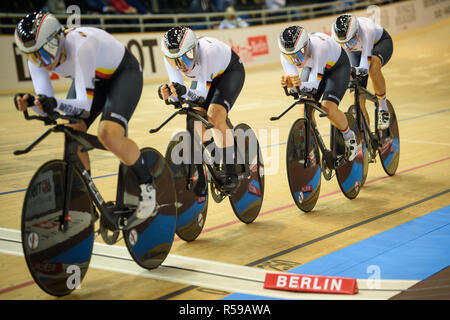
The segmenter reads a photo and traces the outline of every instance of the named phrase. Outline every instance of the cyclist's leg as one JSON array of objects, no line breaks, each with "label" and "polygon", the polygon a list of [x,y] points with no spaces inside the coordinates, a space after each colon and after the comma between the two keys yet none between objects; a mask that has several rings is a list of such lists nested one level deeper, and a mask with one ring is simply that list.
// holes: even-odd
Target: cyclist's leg
[{"label": "cyclist's leg", "polygon": [[384,77],[381,70],[383,66],[387,64],[391,57],[393,52],[393,43],[392,39],[388,33],[385,30],[379,41],[377,42],[372,51],[371,64],[369,70],[369,74],[371,79],[373,83],[374,89],[377,96],[381,95],[386,94],[386,85]]},{"label": "cyclist's leg", "polygon": [[323,89],[322,105],[328,116],[328,118],[333,125],[342,132],[346,132],[348,129],[348,122],[344,113],[338,107],[347,89],[350,78],[350,62],[348,57],[344,50],[342,49],[340,57],[334,66],[323,77],[321,82],[324,82]]},{"label": "cyclist's leg", "polygon": [[349,161],[352,161],[356,156],[360,147],[357,142],[355,133],[350,129],[347,118],[344,112],[338,109],[338,107],[348,87],[348,83],[350,79],[350,62],[348,56],[343,49],[340,57],[329,73],[324,75],[322,81],[325,81],[325,85],[323,94],[322,103],[323,109],[327,112],[329,121],[342,133],[345,142],[346,150],[346,156]]},{"label": "cyclist's leg", "polygon": [[[352,66],[358,66],[360,62],[361,55],[361,51],[357,51],[355,52],[350,52],[348,55],[351,65]],[[359,100],[360,106],[368,122],[368,124],[370,124],[367,110],[366,109],[366,99],[360,96]],[[363,79],[361,85],[365,88],[367,87],[368,77],[367,75],[363,77]]]},{"label": "cyclist's leg", "polygon": [[371,65],[370,63],[369,75],[372,81],[374,90],[379,102],[379,110],[378,121],[379,128],[384,129],[389,125],[389,114],[387,105],[386,100],[386,83],[381,69],[390,59],[392,55],[393,51],[393,43],[391,38],[388,33],[384,31],[382,36],[373,49],[372,52]]},{"label": "cyclist's leg", "polygon": [[128,166],[132,166],[138,159],[140,155],[140,151],[139,148],[135,142],[126,136],[126,132],[125,127],[121,125],[114,121],[102,119],[99,124],[98,131],[98,135],[99,139],[106,148],[118,157],[120,161],[124,164]]},{"label": "cyclist's leg", "polygon": [[141,96],[143,83],[142,71],[136,59],[127,49],[121,63],[111,79],[107,94],[107,97],[101,120],[98,129],[98,135],[99,139],[105,147],[118,157],[122,163],[129,167],[136,174],[141,190],[141,196],[139,204],[136,210],[136,216],[143,219],[148,217],[153,214],[156,206],[155,191],[153,187],[152,178],[139,148],[135,142],[127,136],[128,128],[128,123],[132,116]]},{"label": "cyclist's leg", "polygon": [[228,114],[240,93],[243,87],[245,79],[245,70],[238,56],[233,51],[232,61],[227,69],[214,84],[215,89],[207,113],[208,119],[220,133],[220,137],[215,138],[216,146],[221,149],[222,159],[222,163],[225,164],[225,171],[224,184],[223,188],[232,190],[238,183],[236,174],[234,148],[234,135],[232,130],[227,126],[227,118]]},{"label": "cyclist's leg", "polygon": [[[130,167],[135,164],[140,156],[139,148],[135,142],[127,137],[128,123],[131,118],[138,103],[141,95],[143,83],[142,72],[136,59],[127,49],[126,51],[123,60],[114,74],[107,90],[107,98],[105,103],[101,120],[98,129],[98,136],[103,145],[120,159],[121,162]],[[140,180],[145,180],[144,177],[139,177]]]}]

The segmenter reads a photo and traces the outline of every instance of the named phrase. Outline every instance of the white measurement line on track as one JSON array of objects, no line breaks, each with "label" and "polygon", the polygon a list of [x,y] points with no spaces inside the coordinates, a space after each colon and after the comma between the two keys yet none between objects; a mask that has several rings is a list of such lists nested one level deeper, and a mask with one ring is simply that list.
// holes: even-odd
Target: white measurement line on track
[{"label": "white measurement line on track", "polygon": [[[363,279],[358,279],[359,294],[353,295],[325,294],[314,294],[263,289],[263,284],[267,270],[213,261],[170,254],[161,266],[152,270],[143,269],[133,261],[126,247],[117,245],[109,246],[105,244],[95,242],[91,261],[89,267],[141,277],[202,287],[230,292],[284,299],[325,299],[329,300],[336,299],[374,299],[385,300],[409,288],[417,282],[412,280],[380,280],[378,289],[371,289],[367,287],[367,281]],[[23,256],[20,231],[0,227],[0,253],[19,256]]]}]

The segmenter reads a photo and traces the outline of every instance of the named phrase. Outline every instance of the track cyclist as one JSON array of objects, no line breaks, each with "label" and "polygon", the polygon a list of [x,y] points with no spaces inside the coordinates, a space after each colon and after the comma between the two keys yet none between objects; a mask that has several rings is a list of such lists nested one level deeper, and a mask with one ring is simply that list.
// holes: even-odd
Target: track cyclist
[{"label": "track cyclist", "polygon": [[[17,109],[23,111],[28,107],[32,107],[39,113],[51,117],[58,113],[64,115],[80,118],[81,122],[69,124],[74,130],[86,132],[95,119],[102,113],[98,128],[98,138],[105,147],[119,158],[121,162],[133,170],[138,178],[141,190],[141,198],[135,213],[137,219],[145,219],[156,213],[156,197],[151,175],[145,164],[137,144],[127,136],[128,123],[139,101],[143,85],[142,70],[137,60],[121,43],[108,33],[98,28],[84,27],[65,29],[54,15],[42,11],[28,14],[19,22],[15,31],[15,42],[20,51],[28,57],[28,65],[36,96],[29,93],[19,93],[15,95],[14,100]],[[55,98],[49,75],[51,72],[73,80],[66,99]],[[90,173],[90,163],[88,153],[79,150],[78,154],[86,170]]]},{"label": "track cyclist", "polygon": [[[298,26],[291,26],[284,29],[281,33],[278,42],[279,48],[281,52],[280,58],[285,74],[281,78],[281,86],[290,88],[295,87],[300,87],[300,91],[313,93],[313,97],[317,102],[322,96],[322,108],[328,115],[329,121],[342,133],[345,144],[345,156],[348,161],[352,161],[356,156],[362,146],[357,143],[355,133],[349,128],[347,119],[344,113],[338,109],[339,104],[346,91],[350,77],[350,63],[346,52],[330,37],[323,33],[316,33],[308,34],[305,28]],[[298,68],[303,69],[299,77]]]},{"label": "track cyclist", "polygon": [[[213,135],[216,146],[216,153],[219,149],[221,156],[216,157],[216,161],[222,164],[219,179],[223,190],[231,192],[238,186],[238,178],[236,172],[234,157],[234,136],[227,124],[227,116],[240,93],[245,81],[245,70],[242,62],[238,55],[226,44],[216,39],[209,37],[201,37],[197,38],[195,34],[190,28],[179,26],[168,30],[162,38],[161,49],[164,55],[164,63],[171,83],[161,85],[158,89],[158,94],[161,99],[165,100],[179,97],[190,100],[200,106],[199,111],[207,113],[208,121],[214,125]],[[183,75],[192,81],[190,88],[184,86]],[[205,181],[199,181],[200,185]],[[220,135],[215,131],[219,131]]]},{"label": "track cyclist", "polygon": [[[332,27],[332,36],[349,54],[349,58],[352,66],[356,68],[357,75],[363,76],[363,86],[366,87],[369,75],[373,84],[374,90],[379,102],[378,121],[378,128],[383,130],[388,128],[390,117],[386,101],[386,83],[383,75],[381,69],[391,58],[393,51],[393,43],[391,37],[384,28],[370,19],[365,17],[357,17],[351,14],[343,14],[336,18]],[[369,119],[365,105],[365,99],[361,98],[360,102],[367,119]]]}]

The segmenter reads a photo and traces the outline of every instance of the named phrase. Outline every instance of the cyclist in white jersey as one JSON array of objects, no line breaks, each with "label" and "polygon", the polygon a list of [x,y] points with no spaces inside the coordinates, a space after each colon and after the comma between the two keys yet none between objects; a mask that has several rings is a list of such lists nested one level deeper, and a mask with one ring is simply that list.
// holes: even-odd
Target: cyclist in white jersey
[{"label": "cyclist in white jersey", "polygon": [[[161,48],[164,54],[164,63],[169,76],[170,83],[161,85],[158,90],[159,97],[164,100],[180,97],[191,100],[200,106],[199,110],[207,113],[208,119],[221,134],[221,136],[214,135],[214,140],[217,148],[221,149],[222,159],[222,170],[219,175],[223,190],[232,191],[237,187],[238,183],[234,161],[234,136],[227,124],[227,116],[242,89],[245,79],[245,70],[239,56],[226,44],[216,39],[209,37],[197,37],[191,29],[184,27],[176,27],[169,30],[162,39]],[[183,75],[192,81],[190,88],[184,86]]]},{"label": "cyclist in white jersey", "polygon": [[[64,29],[54,15],[44,12],[35,12],[28,15],[19,22],[15,31],[15,41],[17,46],[28,57],[28,65],[36,96],[29,93],[17,93],[13,99],[17,109],[22,111],[29,107],[44,115],[51,117],[58,113],[80,118],[81,122],[70,124],[73,129],[85,132],[98,116],[103,112],[98,128],[98,138],[105,147],[119,158],[121,162],[130,167],[138,176],[141,189],[141,198],[135,214],[140,219],[144,219],[155,213],[155,192],[152,182],[152,178],[136,143],[127,137],[128,123],[138,103],[142,89],[142,71],[136,59],[119,41],[101,29],[86,27]],[[55,98],[49,75],[51,71],[61,76],[73,79],[72,84],[66,99]],[[86,170],[90,173],[90,163],[88,153],[79,150],[78,154]]]},{"label": "cyclist in white jersey", "polygon": [[[346,91],[350,77],[350,63],[347,55],[343,49],[332,40],[334,39],[323,33],[313,33],[309,35],[304,27],[298,26],[290,26],[281,32],[278,43],[281,52],[280,58],[285,74],[281,78],[281,87],[300,87],[300,91],[312,93],[314,100],[319,101],[322,96],[322,108],[328,114],[328,118],[335,127],[340,130],[343,135],[346,148],[345,155],[348,161],[352,161],[356,156],[360,148],[357,143],[355,134],[349,127],[347,119],[344,113],[338,109],[340,102]],[[303,69],[299,77],[298,68]]]},{"label": "cyclist in white jersey", "polygon": [[[389,125],[390,116],[386,102],[386,83],[381,69],[391,58],[393,51],[393,43],[389,34],[379,25],[368,18],[362,17],[357,17],[351,14],[343,14],[335,19],[332,28],[332,35],[335,41],[342,45],[344,49],[348,52],[351,65],[356,68],[356,74],[363,76],[363,86],[367,88],[368,75],[371,78],[375,92],[379,102],[378,123],[378,128],[383,129],[387,129]],[[367,119],[369,119],[365,106],[365,99],[361,97],[360,102]]]}]

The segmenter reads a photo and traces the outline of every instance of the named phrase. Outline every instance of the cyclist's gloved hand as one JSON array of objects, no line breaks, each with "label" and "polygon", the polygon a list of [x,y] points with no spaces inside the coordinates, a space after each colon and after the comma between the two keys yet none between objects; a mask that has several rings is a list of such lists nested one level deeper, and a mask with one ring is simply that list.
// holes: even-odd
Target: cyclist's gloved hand
[{"label": "cyclist's gloved hand", "polygon": [[364,67],[356,67],[356,75],[360,76],[364,76],[368,74],[368,69]]},{"label": "cyclist's gloved hand", "polygon": [[38,95],[37,99],[38,103],[36,104],[42,111],[46,113],[48,117],[54,120],[59,116],[59,113],[55,111],[55,110],[57,106],[57,102],[55,98],[53,97],[49,97],[45,95]]},{"label": "cyclist's gloved hand", "polygon": [[163,100],[167,100],[169,98],[170,94],[169,88],[167,84],[162,84],[164,85],[159,86],[158,90],[158,94],[159,98]]},{"label": "cyclist's gloved hand", "polygon": [[179,98],[183,96],[187,92],[187,88],[183,85],[179,83],[175,82],[172,82],[169,86],[171,89],[171,93]]},{"label": "cyclist's gloved hand", "polygon": [[[22,111],[29,107],[33,106],[34,104],[35,97],[32,94],[28,93],[19,93],[14,96],[14,102],[16,109]],[[25,96],[27,96],[27,100],[23,100],[24,95]],[[18,99],[18,98],[22,98],[23,99]]]}]

